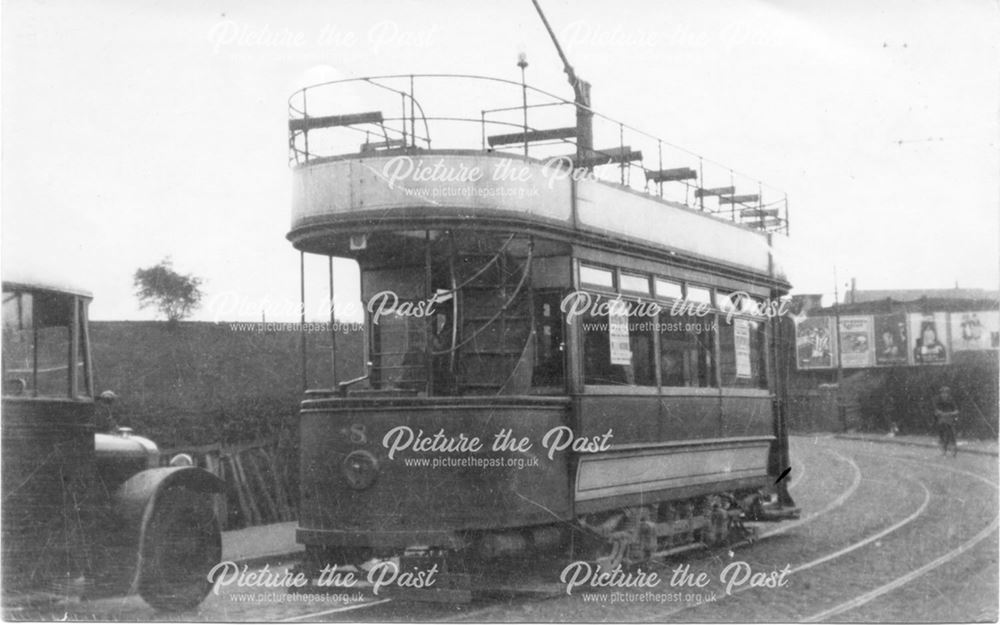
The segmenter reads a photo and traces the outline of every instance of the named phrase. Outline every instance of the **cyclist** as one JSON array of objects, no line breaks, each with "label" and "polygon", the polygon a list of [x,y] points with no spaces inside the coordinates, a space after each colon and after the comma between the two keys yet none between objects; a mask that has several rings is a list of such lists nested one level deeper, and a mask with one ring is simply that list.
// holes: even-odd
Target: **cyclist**
[{"label": "cyclist", "polygon": [[934,396],[932,402],[937,430],[944,455],[947,455],[949,444],[952,448],[953,455],[957,455],[957,442],[955,428],[959,413],[957,404],[952,395],[949,387],[943,386],[938,394]]}]

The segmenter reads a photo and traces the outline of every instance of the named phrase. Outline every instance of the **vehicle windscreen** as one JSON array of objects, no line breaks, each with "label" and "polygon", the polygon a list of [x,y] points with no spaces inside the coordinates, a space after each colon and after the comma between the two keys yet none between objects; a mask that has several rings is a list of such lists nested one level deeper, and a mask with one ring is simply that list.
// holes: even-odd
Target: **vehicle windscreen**
[{"label": "vehicle windscreen", "polygon": [[[4,291],[2,307],[3,341],[2,347],[3,391],[4,396],[55,397],[69,397],[70,391],[72,325],[74,297],[58,293]],[[73,369],[73,374],[82,369],[82,365]]]}]

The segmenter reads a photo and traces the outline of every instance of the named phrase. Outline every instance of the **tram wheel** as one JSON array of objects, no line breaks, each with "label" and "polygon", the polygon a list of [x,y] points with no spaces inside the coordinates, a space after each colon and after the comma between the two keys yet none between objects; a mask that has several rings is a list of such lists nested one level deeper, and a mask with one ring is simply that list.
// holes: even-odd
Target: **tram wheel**
[{"label": "tram wheel", "polygon": [[621,532],[604,539],[589,550],[586,560],[598,566],[606,572],[620,566],[625,569],[643,566],[649,562],[653,556],[653,550],[637,541],[631,533]]},{"label": "tram wheel", "polygon": [[655,550],[656,544],[655,528],[648,522],[644,511],[641,515],[629,510],[629,514],[616,514],[609,517],[600,527],[581,521],[582,531],[576,546],[574,556],[592,563],[607,571],[619,567],[633,567],[648,561]]}]

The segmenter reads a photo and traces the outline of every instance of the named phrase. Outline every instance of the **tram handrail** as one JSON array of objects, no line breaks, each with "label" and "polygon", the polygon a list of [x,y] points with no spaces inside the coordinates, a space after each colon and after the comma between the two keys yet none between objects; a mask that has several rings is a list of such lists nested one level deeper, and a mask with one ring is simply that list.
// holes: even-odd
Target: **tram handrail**
[{"label": "tram handrail", "polygon": [[370,379],[373,368],[373,361],[366,361],[366,372],[364,375],[351,379],[339,382],[337,385],[337,392],[339,396],[346,397],[348,388],[352,385]]},{"label": "tram handrail", "polygon": [[[617,130],[619,148],[626,145],[625,137],[628,130],[630,142],[642,141],[646,148],[642,162],[617,162],[619,173],[616,182],[664,198],[667,184],[673,200],[695,209],[757,229],[788,233],[789,223],[787,194],[750,175],[726,166],[582,104],[518,81],[475,74],[428,73],[424,74],[390,74],[325,81],[297,89],[288,99],[289,119],[310,118],[308,103],[312,94],[323,94],[323,90],[352,84],[372,87],[387,94],[398,95],[402,104],[402,116],[385,118],[379,127],[388,144],[390,135],[402,138],[402,149],[431,149],[433,128],[445,123],[466,123],[480,125],[480,149],[486,150],[486,125],[510,128],[526,134],[541,130],[527,123],[527,111],[564,106],[586,111],[607,126],[602,127],[609,138]],[[478,116],[428,115],[424,105],[416,95],[418,79],[423,84],[437,80],[476,80],[516,88],[519,98],[524,91],[522,106],[501,106],[481,109]],[[631,177],[632,167],[638,167],[644,175],[664,171],[664,149],[677,153],[668,158],[697,159],[695,183],[682,179],[650,181],[649,176],[642,176],[634,184]],[[289,132],[290,163],[309,163],[319,158],[354,157],[359,152],[345,152],[342,148],[335,154],[320,154],[310,149],[308,130]],[[563,144],[577,148],[577,141],[562,138],[543,142],[524,142],[525,152]],[[706,195],[697,193],[700,189],[717,188],[727,177],[730,188],[740,184],[740,189],[729,194]],[[487,117],[492,113],[511,113],[520,109],[525,110],[525,121],[517,123]],[[724,197],[745,199],[726,203],[719,200]],[[516,144],[496,149],[503,152],[512,151]],[[706,166],[713,181],[712,186],[705,180]],[[655,169],[648,168],[644,163],[656,159]],[[356,132],[372,132],[357,127],[344,127]],[[528,93],[541,100],[528,104]],[[447,100],[447,107],[465,105]],[[597,177],[609,177],[610,171],[601,171]],[[776,209],[778,215],[768,215],[763,212]],[[600,155],[602,148],[590,148]],[[300,136],[304,137],[302,146],[297,142]],[[422,126],[422,135],[417,132],[418,124]],[[431,89],[426,92],[436,96],[436,91]],[[403,80],[403,85],[391,84]],[[714,202],[706,204],[706,197]]]}]

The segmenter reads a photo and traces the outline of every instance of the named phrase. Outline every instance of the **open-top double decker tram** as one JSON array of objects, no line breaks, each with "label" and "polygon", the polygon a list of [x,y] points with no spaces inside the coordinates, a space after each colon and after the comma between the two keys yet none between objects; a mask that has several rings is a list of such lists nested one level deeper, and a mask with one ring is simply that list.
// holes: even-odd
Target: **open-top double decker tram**
[{"label": "open-top double decker tram", "polygon": [[[510,81],[471,76],[407,75],[337,81],[303,89],[290,98],[290,145],[293,175],[292,243],[301,253],[355,259],[360,267],[362,298],[366,309],[368,375],[307,392],[301,407],[300,515],[297,536],[315,563],[354,563],[420,546],[482,561],[505,554],[572,545],[575,557],[628,563],[693,544],[726,541],[746,517],[794,515],[793,503],[776,477],[789,465],[783,401],[780,300],[790,289],[775,249],[787,232],[787,201],[760,185],[593,111],[582,97],[590,90],[580,82],[575,102]],[[500,107],[483,109],[471,94],[485,94]]]}]

